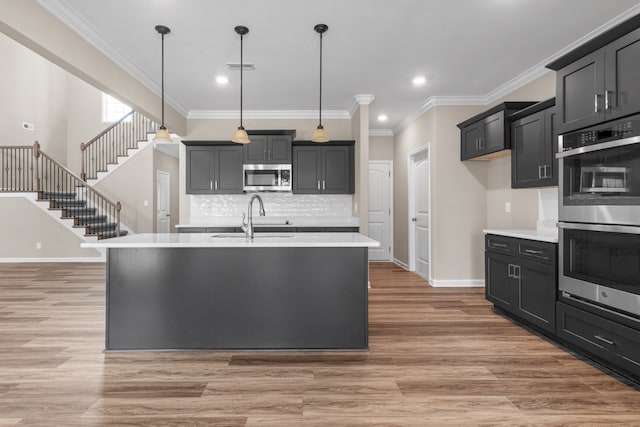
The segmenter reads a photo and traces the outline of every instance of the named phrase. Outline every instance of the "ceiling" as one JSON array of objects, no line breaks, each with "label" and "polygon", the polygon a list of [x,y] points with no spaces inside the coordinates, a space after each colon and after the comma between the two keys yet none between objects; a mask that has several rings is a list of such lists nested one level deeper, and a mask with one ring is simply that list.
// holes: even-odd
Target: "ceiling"
[{"label": "ceiling", "polygon": [[[244,63],[255,63],[255,71],[244,71],[244,117],[317,117],[319,70],[319,37],[312,27],[321,22],[330,26],[323,40],[323,117],[349,117],[355,106],[355,95],[368,93],[376,97],[370,105],[370,129],[398,129],[404,121],[436,96],[454,99],[484,100],[508,82],[541,74],[544,64],[570,48],[620,21],[640,12],[640,2],[633,0],[339,0],[308,1],[284,0],[38,0],[42,5],[156,93],[160,93],[160,36],[153,28],[158,24],[169,26],[172,32],[165,38],[165,94],[170,105],[189,117],[237,117],[239,108],[239,71],[228,71],[226,64],[240,61],[240,39],[233,29],[237,25],[246,25],[250,31],[244,40]],[[421,75],[427,79],[423,86],[412,85],[412,78]],[[228,75],[229,84],[221,85],[214,80],[217,75]],[[388,116],[386,123],[376,120],[381,113]]]}]

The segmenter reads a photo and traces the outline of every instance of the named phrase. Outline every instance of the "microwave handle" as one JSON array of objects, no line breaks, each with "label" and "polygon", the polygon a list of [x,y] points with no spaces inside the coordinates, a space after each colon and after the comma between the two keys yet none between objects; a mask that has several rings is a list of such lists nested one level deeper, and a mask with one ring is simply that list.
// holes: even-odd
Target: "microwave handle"
[{"label": "microwave handle", "polygon": [[595,224],[576,223],[572,223],[558,222],[557,224],[558,228],[567,229],[579,230],[608,232],[615,233],[636,234],[640,234],[640,227],[632,226],[613,225]]},{"label": "microwave handle", "polygon": [[586,153],[629,145],[640,143],[640,136],[635,136],[633,137],[626,138],[619,140],[615,140],[587,146],[585,146],[569,150],[555,154],[558,159]]}]

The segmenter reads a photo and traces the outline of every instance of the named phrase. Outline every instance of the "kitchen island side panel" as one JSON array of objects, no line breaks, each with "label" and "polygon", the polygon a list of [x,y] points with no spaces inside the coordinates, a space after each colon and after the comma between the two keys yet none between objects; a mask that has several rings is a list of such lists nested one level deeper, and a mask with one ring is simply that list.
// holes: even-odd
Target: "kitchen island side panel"
[{"label": "kitchen island side panel", "polygon": [[106,350],[169,349],[367,349],[367,317],[368,251],[367,247],[297,248],[110,248],[108,252]]}]

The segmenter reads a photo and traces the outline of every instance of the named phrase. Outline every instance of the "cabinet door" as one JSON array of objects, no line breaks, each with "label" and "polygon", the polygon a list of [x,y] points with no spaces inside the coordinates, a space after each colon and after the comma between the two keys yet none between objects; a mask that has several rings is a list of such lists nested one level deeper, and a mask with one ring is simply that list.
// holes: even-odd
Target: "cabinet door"
[{"label": "cabinet door", "polygon": [[268,147],[267,162],[275,164],[288,164],[292,162],[292,142],[290,136],[269,136],[268,141]]},{"label": "cabinet door", "polygon": [[243,160],[245,164],[264,164],[267,158],[268,144],[268,137],[261,135],[250,135],[249,137],[251,142],[242,146],[243,152]]},{"label": "cabinet door", "polygon": [[556,88],[557,94],[556,103],[558,110],[558,130],[560,134],[598,123],[604,120],[604,93],[605,53],[603,48],[592,53],[556,72]]},{"label": "cabinet door", "polygon": [[350,151],[348,146],[337,146],[335,147],[323,147],[323,165],[322,192],[328,194],[350,194],[351,190],[350,157]]},{"label": "cabinet door", "polygon": [[487,154],[502,150],[506,148],[510,148],[510,146],[505,139],[505,114],[503,110],[490,116],[485,119],[483,124],[484,128],[483,135],[480,140],[480,148],[479,152],[482,154]]},{"label": "cabinet door", "polygon": [[239,146],[214,146],[215,169],[214,192],[218,194],[239,194],[243,192],[242,160],[243,154],[243,147]]},{"label": "cabinet door", "polygon": [[541,111],[516,121],[511,124],[512,136],[512,157],[511,161],[512,167],[512,188],[517,188],[532,187],[540,185],[540,181],[545,175],[547,168],[545,167],[548,157],[545,152],[547,146],[545,143],[545,111]]},{"label": "cabinet door", "polygon": [[504,308],[512,312],[516,312],[517,308],[516,302],[518,289],[515,280],[511,277],[514,263],[512,257],[492,253],[487,251],[485,254],[486,261],[485,274],[485,291],[486,299],[492,302],[499,307]]},{"label": "cabinet door", "polygon": [[321,171],[322,157],[322,152],[320,148],[314,147],[294,147],[293,152],[293,175],[292,192],[302,194],[316,194],[321,192],[321,185],[322,175]]},{"label": "cabinet door", "polygon": [[606,91],[604,95],[608,98],[605,103],[607,119],[619,117],[635,113],[640,111],[640,29],[632,32],[607,45],[605,53],[605,70],[606,82],[605,87]]},{"label": "cabinet door", "polygon": [[534,262],[522,260],[518,260],[515,270],[515,277],[518,282],[518,314],[524,319],[550,332],[555,333],[555,313],[556,291],[556,271],[555,267]]},{"label": "cabinet door", "polygon": [[464,160],[472,158],[478,155],[481,140],[484,136],[484,125],[481,121],[465,127],[461,131],[461,160]]},{"label": "cabinet door", "polygon": [[210,194],[214,192],[213,185],[213,148],[202,146],[188,146],[186,149],[186,168],[187,170],[186,194]]}]

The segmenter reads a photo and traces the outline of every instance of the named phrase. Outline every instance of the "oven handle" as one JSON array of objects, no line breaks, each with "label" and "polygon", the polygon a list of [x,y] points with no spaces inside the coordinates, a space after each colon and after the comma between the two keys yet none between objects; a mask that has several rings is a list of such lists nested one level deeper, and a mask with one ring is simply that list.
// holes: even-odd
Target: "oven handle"
[{"label": "oven handle", "polygon": [[580,230],[608,232],[617,233],[636,234],[640,234],[640,227],[634,226],[611,225],[597,224],[574,223],[558,222],[557,225],[559,228]]},{"label": "oven handle", "polygon": [[612,148],[640,143],[640,136],[636,136],[618,140],[609,141],[593,145],[585,146],[577,148],[555,154],[558,159],[572,156],[586,153],[596,151]]}]

